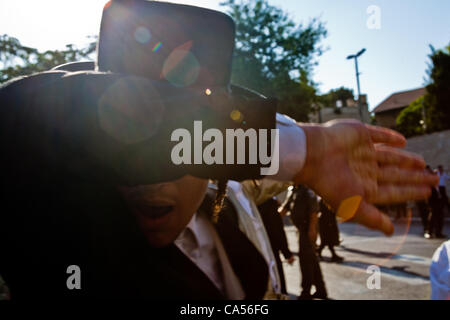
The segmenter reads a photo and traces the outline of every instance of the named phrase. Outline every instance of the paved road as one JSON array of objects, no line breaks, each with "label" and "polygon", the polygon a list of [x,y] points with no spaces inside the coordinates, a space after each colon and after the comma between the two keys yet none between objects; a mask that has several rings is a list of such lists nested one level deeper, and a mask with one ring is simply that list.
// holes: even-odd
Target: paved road
[{"label": "paved road", "polygon": [[[345,258],[344,262],[339,264],[330,262],[330,253],[326,247],[323,252],[324,259],[320,263],[329,296],[333,299],[429,299],[431,290],[429,280],[429,266],[435,249],[447,239],[423,239],[421,224],[415,221],[410,224],[405,222],[395,224],[396,229],[395,234],[389,238],[358,225],[347,223],[339,225],[343,241],[336,251],[340,255]],[[295,299],[300,293],[300,278],[298,258],[292,266],[284,262],[283,265],[286,276],[288,293]],[[369,290],[367,286],[367,280],[371,274],[365,273],[370,265],[379,265],[381,273],[381,288]],[[285,226],[291,252],[298,253],[297,230],[294,226]],[[450,236],[450,223],[447,222],[443,232]]]}]

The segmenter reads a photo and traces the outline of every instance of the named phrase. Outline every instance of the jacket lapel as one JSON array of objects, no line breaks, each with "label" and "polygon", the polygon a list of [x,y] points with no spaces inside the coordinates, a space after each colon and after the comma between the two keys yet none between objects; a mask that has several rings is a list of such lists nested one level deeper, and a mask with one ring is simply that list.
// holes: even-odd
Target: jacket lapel
[{"label": "jacket lapel", "polygon": [[262,299],[267,289],[268,277],[268,268],[266,262],[263,257],[243,233],[239,229],[237,216],[231,203],[226,198],[226,204],[219,217],[218,223],[216,225],[216,229],[220,237],[234,271],[239,279],[246,295],[246,300]]},{"label": "jacket lapel", "polygon": [[[173,244],[163,249],[158,249],[158,256],[165,261],[164,265],[168,268],[164,269],[165,276],[163,277],[168,278],[167,274],[170,274],[171,282],[175,287],[179,287],[182,292],[178,292],[176,296],[184,296],[188,299],[196,299],[217,300],[226,299],[220,291],[213,283],[206,274],[193,263],[176,245]],[[188,291],[185,290],[189,287]]]}]

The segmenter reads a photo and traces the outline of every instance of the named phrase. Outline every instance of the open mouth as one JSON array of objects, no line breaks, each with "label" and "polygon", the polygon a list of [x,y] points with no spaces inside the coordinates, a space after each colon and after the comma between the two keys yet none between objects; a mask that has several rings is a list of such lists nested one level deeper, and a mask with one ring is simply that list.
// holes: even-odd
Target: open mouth
[{"label": "open mouth", "polygon": [[174,206],[172,205],[159,206],[153,205],[149,205],[145,204],[143,205],[139,205],[138,207],[139,211],[144,217],[152,219],[156,219],[161,218],[165,216],[171,212],[174,208]]}]

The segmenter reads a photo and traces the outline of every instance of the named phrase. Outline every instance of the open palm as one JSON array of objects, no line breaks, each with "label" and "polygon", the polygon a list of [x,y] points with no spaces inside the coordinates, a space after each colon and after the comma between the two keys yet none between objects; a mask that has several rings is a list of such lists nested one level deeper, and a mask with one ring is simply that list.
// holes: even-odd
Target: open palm
[{"label": "open palm", "polygon": [[308,149],[306,162],[302,171],[296,178],[296,182],[306,184],[321,196],[344,220],[352,219],[371,228],[378,229],[387,234],[392,234],[394,229],[390,219],[376,208],[374,204],[400,203],[410,200],[417,200],[427,198],[430,193],[430,186],[437,183],[437,177],[424,171],[425,163],[421,157],[398,149],[404,146],[406,142],[404,137],[396,132],[388,129],[363,124],[359,121],[349,120],[335,120],[322,125],[302,126],[307,136]]}]

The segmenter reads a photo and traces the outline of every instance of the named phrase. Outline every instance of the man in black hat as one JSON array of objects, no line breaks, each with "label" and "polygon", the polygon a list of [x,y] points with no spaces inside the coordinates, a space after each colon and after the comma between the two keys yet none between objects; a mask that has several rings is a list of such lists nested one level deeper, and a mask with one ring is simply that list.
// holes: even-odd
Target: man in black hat
[{"label": "man in black hat", "polygon": [[[10,288],[12,299],[29,298],[157,297],[220,298],[214,291],[191,282],[179,272],[179,258],[169,264],[160,262],[173,256],[169,250],[152,250],[117,187],[146,185],[176,180],[188,175],[204,178],[241,180],[260,177],[262,164],[228,165],[217,163],[212,165],[174,164],[171,160],[172,132],[178,128],[189,130],[194,122],[201,120],[205,128],[216,128],[224,133],[227,129],[275,129],[275,106],[274,101],[229,84],[234,29],[232,20],[223,14],[200,8],[139,0],[114,0],[105,7],[98,49],[97,71],[72,73],[61,71],[47,72],[12,81],[0,87],[2,166],[2,187],[1,198],[4,209],[0,215],[2,260],[0,271]],[[362,200],[353,209],[340,212],[356,221],[389,234],[394,230],[390,221],[371,204],[425,198],[436,178],[422,174],[423,160],[385,146],[402,146],[405,140],[393,131],[363,125],[358,122],[336,122],[323,126],[317,125],[277,124],[280,131],[280,170],[278,178],[312,186],[339,213],[340,206],[348,197],[359,196]],[[81,271],[81,289],[69,289],[67,282],[72,265],[77,265]],[[331,172],[336,175],[332,185],[328,182]],[[239,117],[229,117],[232,111],[239,111]],[[323,160],[332,158],[333,169]]]}]

